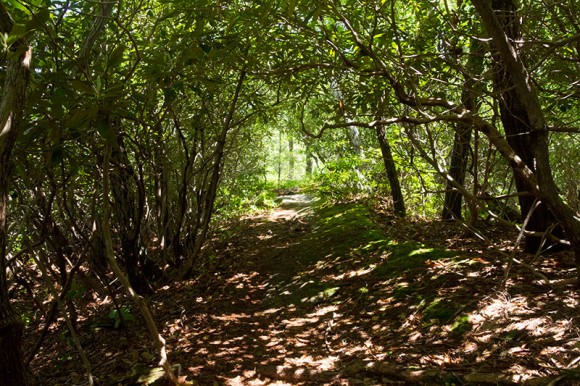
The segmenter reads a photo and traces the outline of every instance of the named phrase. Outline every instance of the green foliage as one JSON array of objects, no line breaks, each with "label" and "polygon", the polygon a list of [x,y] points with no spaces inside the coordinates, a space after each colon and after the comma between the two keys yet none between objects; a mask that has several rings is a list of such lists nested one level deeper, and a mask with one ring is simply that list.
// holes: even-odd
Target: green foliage
[{"label": "green foliage", "polygon": [[69,290],[66,294],[66,298],[72,300],[78,299],[82,297],[85,294],[86,290],[80,281],[75,278],[73,281]]},{"label": "green foliage", "polygon": [[463,315],[456,318],[451,328],[452,333],[459,336],[463,335],[468,332],[472,329],[472,325],[469,321],[469,317],[467,315]]},{"label": "green foliage", "polygon": [[108,315],[108,317],[111,321],[113,323],[113,327],[116,329],[120,327],[123,324],[134,319],[132,314],[130,310],[127,306],[123,306],[119,309],[115,309],[111,311]]},{"label": "green foliage", "polygon": [[[459,111],[469,79],[482,111],[470,113],[499,128],[497,93],[493,93],[494,72],[487,42],[480,55],[470,53],[475,40],[484,41],[484,33],[471,2],[405,1],[372,1],[363,7],[356,1],[230,2],[226,5],[209,1],[123,2],[98,31],[93,30],[103,4],[89,1],[7,0],[6,5],[15,22],[12,32],[1,36],[2,53],[9,58],[19,53],[11,45],[19,38],[27,38],[34,48],[30,85],[20,135],[10,161],[14,167],[8,235],[8,255],[46,237],[46,258],[51,265],[59,229],[75,256],[86,252],[79,250],[101,225],[105,200],[118,205],[113,208],[114,252],[122,256],[124,235],[144,244],[135,246],[145,254],[158,253],[168,260],[168,240],[187,247],[203,239],[199,225],[215,213],[220,218],[273,207],[277,189],[305,186],[307,159],[315,170],[313,181],[322,197],[332,202],[390,194],[371,121],[401,117],[409,119],[385,126],[409,211],[433,218],[440,210],[445,181],[422,156],[426,154],[446,169],[458,119],[468,119],[468,114],[452,115]],[[580,30],[572,6],[562,2],[546,9],[540,1],[521,3],[523,42],[545,42],[521,47],[549,126],[558,128],[575,127],[580,111],[578,92],[578,50],[569,31]],[[346,206],[325,204],[317,226],[334,244],[333,259],[364,255],[383,256],[373,267],[372,275],[392,277],[403,270],[423,269],[426,261],[449,256],[449,252],[387,240],[362,205]],[[476,194],[483,188],[494,194],[513,193],[512,172],[481,132],[469,147],[473,152],[465,187]],[[567,205],[579,212],[580,146],[578,134],[552,133],[549,143],[555,178]],[[301,259],[317,259],[317,240],[307,240]],[[445,318],[444,305],[430,303],[425,318]],[[76,279],[66,297],[76,301],[86,291]],[[111,170],[111,198],[103,195],[103,170]],[[348,123],[360,122],[358,143],[348,136]],[[111,165],[103,165],[105,143],[115,150]],[[214,173],[220,177],[216,201],[210,192]],[[129,310],[108,314],[116,327]],[[332,289],[315,287],[315,295],[333,296]],[[395,289],[395,297],[408,296],[411,286]],[[467,322],[458,318],[454,330],[463,331]],[[428,124],[414,125],[412,119],[433,119]],[[85,59],[78,55],[91,42]],[[473,57],[480,57],[478,66],[470,66]],[[241,73],[248,74],[237,91]],[[86,38],[97,32],[93,43]]]},{"label": "green foliage", "polygon": [[20,319],[24,325],[24,326],[28,326],[31,323],[32,319],[32,318],[29,312],[27,311],[25,311],[20,314]]},{"label": "green foliage", "polygon": [[[389,276],[393,277],[402,272],[408,272],[417,269],[424,269],[426,260],[435,260],[455,256],[456,252],[431,248],[427,248],[423,245],[412,243],[399,243],[392,241],[387,241],[381,246],[389,251],[389,255],[382,265],[377,266],[372,273],[379,276]],[[403,288],[401,290],[404,295],[406,289]]]},{"label": "green foliage", "polygon": [[423,321],[428,322],[435,320],[439,323],[441,322],[445,323],[451,319],[457,311],[457,305],[452,304],[448,301],[442,298],[436,298],[430,302],[424,310],[422,317]]},{"label": "green foliage", "polygon": [[323,169],[315,174],[314,181],[319,184],[319,191],[322,196],[331,199],[351,199],[361,194],[370,193],[375,185],[375,182],[370,178],[368,165],[371,161],[367,160],[355,155],[352,155],[327,163]]},{"label": "green foliage", "polygon": [[276,206],[274,201],[277,195],[275,191],[275,187],[274,183],[261,181],[256,178],[250,178],[245,180],[240,178],[234,186],[222,186],[216,204],[216,208],[219,216],[226,217],[231,217],[240,215],[240,214],[268,209]]}]

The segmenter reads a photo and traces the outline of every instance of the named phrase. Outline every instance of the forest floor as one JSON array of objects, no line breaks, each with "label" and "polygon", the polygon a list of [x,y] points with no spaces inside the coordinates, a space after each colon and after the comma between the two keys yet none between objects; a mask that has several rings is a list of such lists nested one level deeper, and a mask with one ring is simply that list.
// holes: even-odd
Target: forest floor
[{"label": "forest floor", "polygon": [[[482,232],[494,242],[491,247],[457,224],[390,218],[377,205],[371,208],[356,202],[329,205],[311,201],[310,196],[283,197],[277,209],[224,225],[212,239],[207,264],[196,279],[162,287],[150,300],[152,312],[165,337],[171,362],[180,365],[181,375],[201,385],[376,385],[429,384],[433,385],[506,384],[563,385],[580,384],[580,326],[578,322],[578,295],[572,280],[576,272],[569,252],[538,257],[511,252],[517,233],[494,227]],[[111,302],[89,302],[79,318],[79,336],[100,385],[143,385],[143,369],[155,367],[158,360],[136,309],[127,312],[128,328],[105,328]],[[31,365],[45,385],[87,384],[79,357],[63,327],[57,326]],[[38,336],[38,326],[30,324],[27,345],[32,345]],[[550,281],[545,283],[536,273],[544,274]],[[520,263],[507,264],[512,256]]]}]

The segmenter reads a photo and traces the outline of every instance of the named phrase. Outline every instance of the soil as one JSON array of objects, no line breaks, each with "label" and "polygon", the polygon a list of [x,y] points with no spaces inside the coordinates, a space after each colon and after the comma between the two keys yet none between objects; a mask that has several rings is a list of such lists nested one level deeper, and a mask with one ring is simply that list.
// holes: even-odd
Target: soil
[{"label": "soil", "polygon": [[[169,284],[158,290],[148,303],[167,345],[169,360],[178,365],[181,377],[200,385],[390,385],[419,384],[446,385],[481,384],[579,385],[580,339],[577,310],[579,297],[574,285],[575,268],[569,251],[540,257],[513,252],[516,235],[510,230],[479,226],[481,235],[493,240],[492,247],[458,224],[395,219],[377,205],[370,208],[358,202],[324,205],[305,195],[280,197],[280,205],[273,210],[222,225],[206,250],[207,264],[199,269],[196,279]],[[111,299],[94,296],[79,311],[78,334],[98,385],[145,385],[142,374],[157,366],[158,359],[137,310],[119,295],[118,302],[128,305],[125,329],[114,316]],[[30,365],[44,385],[87,384],[86,373],[61,319]],[[27,327],[27,347],[32,347],[42,326],[32,323]]]}]

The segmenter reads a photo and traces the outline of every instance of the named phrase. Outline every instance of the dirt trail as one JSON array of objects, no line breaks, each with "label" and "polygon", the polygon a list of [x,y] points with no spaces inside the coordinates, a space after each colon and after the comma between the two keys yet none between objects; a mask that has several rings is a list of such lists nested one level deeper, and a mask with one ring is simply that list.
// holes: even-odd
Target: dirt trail
[{"label": "dirt trail", "polygon": [[[207,263],[196,280],[171,284],[158,290],[149,304],[167,342],[171,362],[181,365],[181,374],[201,385],[297,385],[512,384],[534,379],[537,385],[546,385],[567,374],[557,385],[573,385],[580,354],[580,329],[577,325],[579,296],[572,285],[545,286],[519,265],[513,267],[505,290],[500,287],[506,260],[465,235],[457,226],[382,218],[378,222],[364,205],[351,203],[320,207],[309,196],[282,196],[277,209],[241,220],[219,231],[207,252]],[[136,368],[154,368],[158,360],[136,310],[127,330],[96,327],[99,318],[105,318],[113,305],[99,300],[82,320],[80,336],[100,385],[139,385]],[[33,364],[46,385],[82,384],[83,370],[74,348],[61,344],[67,333],[53,334]],[[532,261],[524,255],[515,255],[555,281],[575,276],[570,253]],[[387,224],[383,230],[376,224]]]},{"label": "dirt trail", "polygon": [[[367,218],[368,213],[359,207],[343,206],[324,214],[329,218],[319,218],[309,207],[309,197],[283,197],[278,208],[272,212],[246,219],[234,232],[227,247],[219,251],[222,271],[214,275],[199,298],[199,306],[186,312],[196,320],[174,345],[187,348],[177,355],[176,362],[190,364],[185,372],[202,384],[253,385],[279,384],[284,385],[378,385],[411,383],[442,384],[521,382],[534,378],[543,380],[537,384],[547,384],[558,377],[553,360],[557,356],[561,367],[573,362],[579,346],[579,327],[573,322],[579,297],[571,288],[548,292],[529,280],[529,272],[514,272],[511,291],[493,294],[503,274],[502,266],[492,254],[482,255],[478,250],[449,253],[406,243],[389,243],[389,252],[382,248],[384,235]],[[454,227],[447,235],[440,224],[430,228],[420,228],[419,232],[431,233],[433,238],[471,245],[465,240],[458,240]]]},{"label": "dirt trail", "polygon": [[[314,282],[302,257],[305,239],[312,240],[318,237],[313,233],[309,222],[311,198],[306,196],[280,197],[280,205],[277,209],[263,215],[247,219],[239,238],[234,237],[227,252],[232,258],[226,272],[215,276],[208,288],[209,297],[203,301],[205,305],[205,317],[199,310],[195,310],[196,318],[203,319],[200,332],[190,334],[188,338],[191,342],[203,342],[203,347],[187,354],[199,359],[199,363],[194,364],[192,378],[203,384],[213,384],[214,380],[221,384],[238,385],[255,384],[294,384],[306,381],[318,383],[332,379],[337,358],[333,355],[326,342],[336,307],[306,298],[320,295],[317,287],[313,292],[311,287]],[[329,250],[330,246],[319,244],[319,251]]]}]

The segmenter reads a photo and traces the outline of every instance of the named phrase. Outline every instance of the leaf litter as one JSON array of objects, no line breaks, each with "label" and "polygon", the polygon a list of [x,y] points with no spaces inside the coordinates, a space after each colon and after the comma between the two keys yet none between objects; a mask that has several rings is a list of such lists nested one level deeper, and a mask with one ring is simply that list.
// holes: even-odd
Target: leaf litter
[{"label": "leaf litter", "polygon": [[[332,205],[316,203],[308,197],[283,201],[278,208],[224,225],[205,251],[213,257],[194,280],[172,283],[160,288],[148,302],[167,342],[171,362],[179,365],[180,376],[201,385],[273,385],[498,384],[573,385],[580,379],[580,330],[578,324],[578,293],[570,281],[575,273],[570,251],[538,257],[517,252],[513,255],[549,277],[549,285],[539,280],[526,269],[515,264],[504,281],[507,263],[504,251],[517,236],[504,229],[488,229],[493,247],[468,234],[459,224],[387,217],[380,209],[355,202]],[[92,370],[98,385],[133,385],[150,384],[142,374],[156,366],[157,359],[136,309],[126,321],[127,329],[119,328],[119,319],[106,320],[111,313],[111,300],[93,296],[79,312],[78,334],[93,366]],[[31,365],[45,385],[83,384],[85,374],[60,319]],[[27,326],[26,347],[33,346],[43,325],[32,322]]]}]

